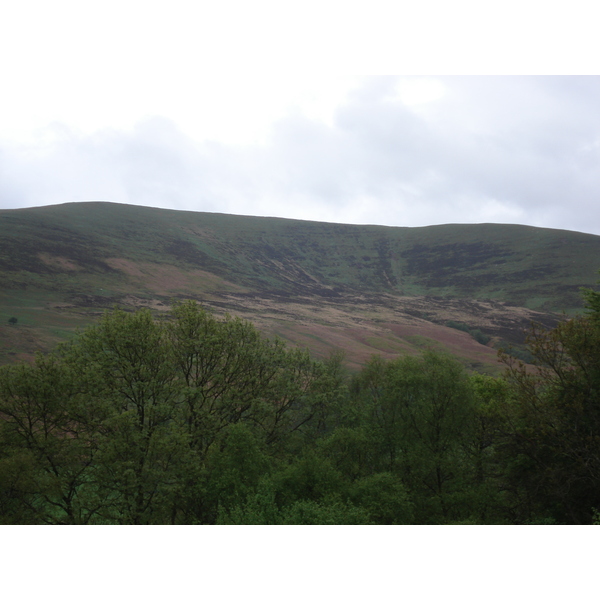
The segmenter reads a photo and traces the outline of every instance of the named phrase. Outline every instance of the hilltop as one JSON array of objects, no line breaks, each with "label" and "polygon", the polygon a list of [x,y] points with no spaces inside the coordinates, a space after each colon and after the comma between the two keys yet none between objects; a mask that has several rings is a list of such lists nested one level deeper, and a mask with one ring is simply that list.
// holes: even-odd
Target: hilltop
[{"label": "hilltop", "polygon": [[281,219],[169,210],[108,203],[71,203],[54,206],[0,211],[0,363],[26,358],[37,350],[47,350],[115,305],[130,308],[145,306],[164,312],[178,299],[194,298],[218,313],[228,312],[251,320],[268,335],[279,335],[295,344],[309,347],[316,356],[324,356],[334,349],[344,349],[349,365],[359,366],[370,354],[380,353],[387,357],[416,352],[427,345],[448,350],[473,369],[494,370],[498,344],[520,344],[531,319],[551,326],[565,315],[582,309],[580,287],[594,287],[600,267],[600,236],[517,225],[446,225],[414,228],[333,224]]}]

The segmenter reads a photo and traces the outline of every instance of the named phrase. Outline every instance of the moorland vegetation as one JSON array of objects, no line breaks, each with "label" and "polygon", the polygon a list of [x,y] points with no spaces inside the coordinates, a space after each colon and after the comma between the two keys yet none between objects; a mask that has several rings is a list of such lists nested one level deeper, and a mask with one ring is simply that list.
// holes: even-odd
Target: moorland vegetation
[{"label": "moorland vegetation", "polygon": [[523,351],[524,330],[532,319],[552,328],[565,314],[572,316],[582,309],[580,288],[594,286],[599,265],[600,237],[576,232],[503,224],[454,224],[412,228],[340,224],[168,210],[103,202],[81,202],[0,212],[0,364],[17,363],[72,337],[79,328],[94,324],[104,311],[118,305],[125,310],[147,307],[157,312],[167,312],[175,300],[195,299],[222,317],[226,312],[249,320],[264,334],[280,336],[290,344],[311,349],[311,355],[325,360],[333,347],[345,350],[345,364],[359,370],[373,353],[388,359],[407,354],[417,355],[427,346],[452,353],[468,368],[492,375],[499,373],[496,351],[500,346]]}]

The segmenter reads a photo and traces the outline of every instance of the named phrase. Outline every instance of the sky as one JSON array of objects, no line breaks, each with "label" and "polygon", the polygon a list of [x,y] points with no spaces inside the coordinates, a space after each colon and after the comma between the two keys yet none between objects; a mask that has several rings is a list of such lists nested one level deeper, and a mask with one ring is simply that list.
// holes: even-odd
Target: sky
[{"label": "sky", "polygon": [[536,2],[490,4],[478,2],[421,2],[417,8],[389,2],[270,2],[194,2],[21,0],[4,9],[0,29],[0,209],[75,202],[106,201],[174,209],[346,223],[412,227],[448,223],[517,223],[600,234],[600,71],[589,57],[597,56],[595,18],[586,18],[586,2],[573,1],[568,13]]}]

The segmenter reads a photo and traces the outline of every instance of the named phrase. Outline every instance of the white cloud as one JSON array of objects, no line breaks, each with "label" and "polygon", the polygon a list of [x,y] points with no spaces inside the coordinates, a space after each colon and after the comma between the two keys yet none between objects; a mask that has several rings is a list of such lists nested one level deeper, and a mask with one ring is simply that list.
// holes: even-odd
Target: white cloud
[{"label": "white cloud", "polygon": [[393,100],[397,99],[407,106],[416,109],[432,102],[440,100],[446,93],[446,88],[440,80],[429,77],[417,77],[415,78],[401,78],[395,86],[395,97],[389,98]]}]

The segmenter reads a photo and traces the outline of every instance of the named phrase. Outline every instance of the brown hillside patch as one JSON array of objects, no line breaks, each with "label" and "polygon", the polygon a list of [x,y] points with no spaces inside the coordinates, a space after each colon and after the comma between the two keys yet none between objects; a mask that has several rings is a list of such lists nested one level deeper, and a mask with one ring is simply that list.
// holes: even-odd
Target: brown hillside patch
[{"label": "brown hillside patch", "polygon": [[163,294],[171,292],[190,293],[205,291],[217,292],[222,291],[229,291],[242,293],[246,290],[242,287],[227,281],[218,276],[199,269],[191,270],[184,270],[172,265],[143,262],[136,262],[123,258],[110,258],[105,261],[109,266],[122,272],[138,287],[151,292]]},{"label": "brown hillside patch", "polygon": [[59,256],[55,255],[51,255],[47,253],[38,253],[38,257],[42,262],[48,266],[65,271],[77,271],[81,270],[81,267],[71,260],[64,257]]},{"label": "brown hillside patch", "polygon": [[445,322],[446,316],[461,317],[461,321],[475,322],[477,315],[455,308],[446,312],[433,311],[424,298],[415,303],[408,301],[413,299],[396,299],[369,298],[362,296],[346,296],[335,301],[304,297],[294,299],[262,296],[228,294],[205,301],[218,315],[225,312],[248,319],[268,335],[278,335],[294,345],[309,348],[314,355],[324,358],[334,350],[341,349],[346,353],[346,361],[349,366],[359,368],[370,356],[377,354],[387,359],[393,359],[406,354],[418,354],[428,347],[449,352],[458,356],[470,367],[493,371],[499,368],[496,351],[479,343],[466,333],[417,316],[427,307],[427,317]]},{"label": "brown hillside patch", "polygon": [[36,352],[43,352],[48,350],[49,346],[45,338],[44,340],[37,329],[20,324],[15,325],[0,325],[0,359],[4,362],[5,357],[9,357],[10,361],[21,361],[32,362]]},{"label": "brown hillside patch", "polygon": [[139,268],[138,264],[130,260],[122,258],[111,258],[104,261],[111,267],[122,272],[131,277],[140,278],[144,278],[144,272]]},{"label": "brown hillside patch", "polygon": [[359,369],[372,355],[379,355],[388,361],[406,355],[416,355],[429,348],[451,353],[460,358],[467,366],[490,372],[496,371],[500,368],[495,350],[477,343],[466,333],[430,324],[409,326],[402,326],[391,324],[381,324],[377,331],[370,327],[333,327],[322,324],[288,323],[281,323],[270,326],[272,333],[282,337],[294,345],[311,349],[312,353],[321,358],[328,356],[333,350],[343,350],[346,356],[346,365]]},{"label": "brown hillside patch", "polygon": [[[280,336],[293,345],[308,348],[316,357],[323,358],[338,349],[345,351],[347,365],[357,369],[375,353],[389,360],[408,354],[417,354],[428,348],[446,351],[458,357],[468,368],[492,372],[500,370],[496,350],[479,343],[466,332],[446,326],[449,320],[467,324],[470,328],[479,328],[493,338],[506,339],[505,331],[514,333],[517,344],[522,337],[518,327],[527,325],[536,315],[533,311],[492,302],[420,297],[414,298],[388,295],[340,294],[336,299],[320,297],[246,293],[231,290],[219,292],[203,291],[198,281],[206,274],[199,272],[199,279],[194,280],[194,273],[163,265],[152,265],[113,261],[112,267],[119,265],[133,274],[128,289],[135,285],[139,291],[110,298],[74,298],[76,306],[109,308],[116,303],[128,308],[146,307],[159,312],[167,311],[176,298],[194,298],[219,316],[227,313],[247,319],[267,336]],[[169,292],[168,287],[182,286],[183,291]],[[152,286],[160,289],[159,293],[151,291]]]},{"label": "brown hillside patch", "polygon": [[131,295],[126,295],[120,302],[121,304],[132,307],[136,309],[143,308],[147,308],[151,310],[162,312],[170,310],[171,307],[167,304],[160,300],[155,298],[142,298]]}]

